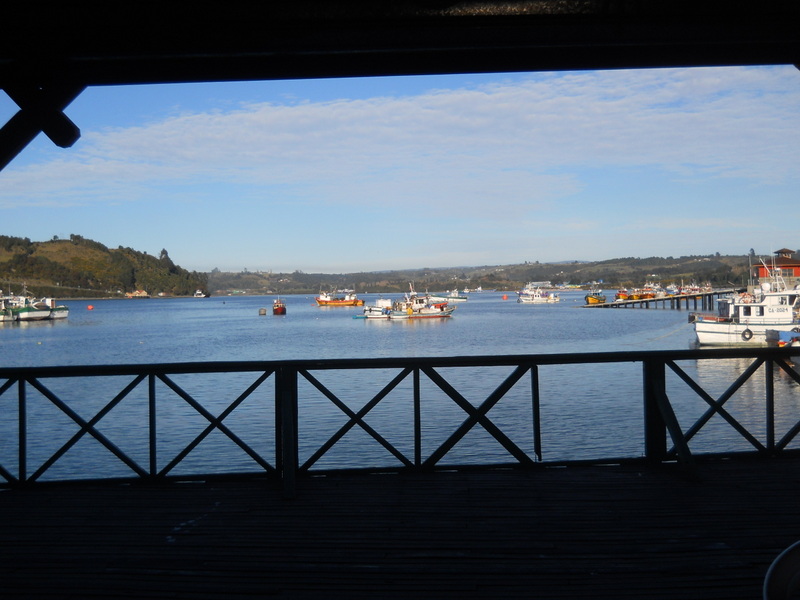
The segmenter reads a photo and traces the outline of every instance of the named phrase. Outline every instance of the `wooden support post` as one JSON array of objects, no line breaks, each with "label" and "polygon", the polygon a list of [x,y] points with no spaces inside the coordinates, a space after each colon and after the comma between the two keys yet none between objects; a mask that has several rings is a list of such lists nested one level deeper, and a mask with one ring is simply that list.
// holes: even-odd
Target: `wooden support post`
[{"label": "wooden support post", "polygon": [[298,437],[297,404],[298,397],[297,378],[297,370],[285,365],[276,369],[276,405],[280,406],[279,412],[280,420],[276,419],[276,442],[279,446],[276,450],[276,456],[280,456],[280,460],[277,465],[283,485],[283,494],[285,498],[294,498],[296,493],[296,479],[298,468]]},{"label": "wooden support post", "polygon": [[19,379],[17,383],[18,385],[18,437],[19,441],[18,456],[18,478],[20,483],[23,484],[27,482],[27,421],[25,379]]},{"label": "wooden support post", "polygon": [[151,479],[155,478],[158,472],[157,461],[157,422],[156,405],[155,374],[151,373],[148,376],[148,408],[149,446],[149,475]]}]

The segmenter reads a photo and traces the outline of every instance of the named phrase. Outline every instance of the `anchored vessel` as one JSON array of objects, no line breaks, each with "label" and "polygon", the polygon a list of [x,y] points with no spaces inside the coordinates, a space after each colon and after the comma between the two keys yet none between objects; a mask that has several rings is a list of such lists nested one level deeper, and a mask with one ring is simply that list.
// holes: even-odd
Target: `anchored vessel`
[{"label": "anchored vessel", "polygon": [[718,310],[716,314],[692,313],[689,317],[689,322],[693,323],[698,343],[702,345],[767,345],[767,330],[782,331],[800,330],[800,289],[787,289],[781,277],[773,275],[770,282],[763,283],[749,292],[731,295],[717,300]]}]

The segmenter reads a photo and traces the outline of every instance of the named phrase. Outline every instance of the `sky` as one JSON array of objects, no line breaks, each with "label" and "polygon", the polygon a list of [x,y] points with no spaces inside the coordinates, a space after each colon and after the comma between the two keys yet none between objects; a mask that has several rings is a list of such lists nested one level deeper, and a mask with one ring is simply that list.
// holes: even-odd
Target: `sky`
[{"label": "sky", "polygon": [[[123,246],[158,256],[164,248],[175,263],[190,270],[332,273],[638,257],[757,253],[765,256],[780,248],[800,249],[800,71],[792,66],[596,71],[218,83],[87,88],[64,112],[82,131],[74,147],[62,150],[41,134],[0,174],[1,234],[43,241],[77,234],[114,248]],[[19,108],[0,91],[0,126]]]}]

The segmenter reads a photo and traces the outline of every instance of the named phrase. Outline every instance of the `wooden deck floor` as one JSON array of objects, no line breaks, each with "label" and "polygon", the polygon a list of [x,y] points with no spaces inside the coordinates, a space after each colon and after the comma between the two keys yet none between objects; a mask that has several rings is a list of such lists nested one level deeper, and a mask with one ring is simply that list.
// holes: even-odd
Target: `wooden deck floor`
[{"label": "wooden deck floor", "polygon": [[405,598],[587,598],[708,599],[759,598],[764,574],[775,555],[800,537],[800,459],[700,463],[700,481],[690,481],[672,468],[600,467],[551,468],[528,471],[461,472],[406,475],[338,476],[300,480],[296,499],[284,500],[272,481],[177,483],[154,487],[138,485],[49,486],[0,492],[0,593],[3,598]]}]

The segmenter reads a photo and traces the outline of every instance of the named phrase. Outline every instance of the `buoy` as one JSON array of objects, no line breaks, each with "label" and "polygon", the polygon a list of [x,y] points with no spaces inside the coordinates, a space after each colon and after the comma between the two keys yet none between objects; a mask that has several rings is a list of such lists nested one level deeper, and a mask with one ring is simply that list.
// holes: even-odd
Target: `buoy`
[{"label": "buoy", "polygon": [[260,308],[258,312],[259,315],[262,316],[266,315],[267,313],[266,308]]},{"label": "buoy", "polygon": [[94,306],[92,305],[88,305],[87,308],[87,310],[93,310],[94,308]]},{"label": "buoy", "polygon": [[502,297],[503,300],[507,300],[508,298],[508,297],[505,293]]}]

